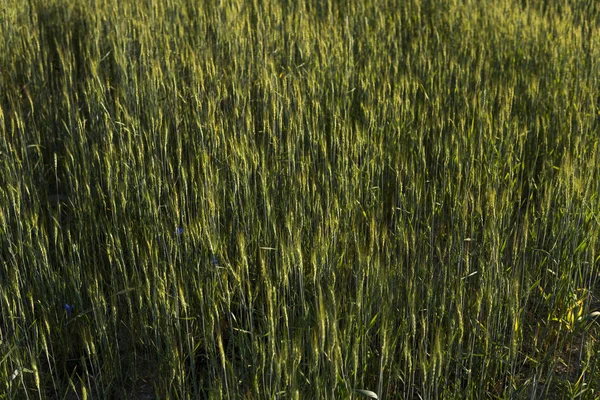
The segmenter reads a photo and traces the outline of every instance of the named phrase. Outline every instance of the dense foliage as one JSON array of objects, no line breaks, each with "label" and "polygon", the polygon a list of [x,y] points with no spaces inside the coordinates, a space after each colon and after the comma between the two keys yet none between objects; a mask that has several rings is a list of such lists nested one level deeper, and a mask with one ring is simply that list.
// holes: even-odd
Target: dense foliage
[{"label": "dense foliage", "polygon": [[374,391],[380,399],[485,398],[595,398],[600,391],[599,333],[600,187],[598,142],[600,131],[600,5],[593,1],[433,0],[314,1],[76,0],[6,0],[0,8],[0,399],[130,398],[345,399]]}]

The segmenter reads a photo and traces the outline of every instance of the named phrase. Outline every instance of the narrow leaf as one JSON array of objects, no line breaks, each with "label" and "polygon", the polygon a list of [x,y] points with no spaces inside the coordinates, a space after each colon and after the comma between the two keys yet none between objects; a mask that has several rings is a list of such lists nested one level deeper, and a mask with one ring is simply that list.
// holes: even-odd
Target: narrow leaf
[{"label": "narrow leaf", "polygon": [[376,393],[373,392],[368,390],[358,389],[354,389],[355,392],[364,396],[374,399],[378,400],[379,399]]}]

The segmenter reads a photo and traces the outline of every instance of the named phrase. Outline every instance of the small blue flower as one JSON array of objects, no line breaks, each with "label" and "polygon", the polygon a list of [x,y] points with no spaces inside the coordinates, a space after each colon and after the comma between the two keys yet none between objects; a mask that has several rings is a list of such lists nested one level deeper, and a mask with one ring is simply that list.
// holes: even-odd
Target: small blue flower
[{"label": "small blue flower", "polygon": [[185,232],[184,231],[183,227],[178,227],[176,230],[176,235],[181,235]]},{"label": "small blue flower", "polygon": [[213,254],[211,258],[211,262],[213,266],[218,266],[218,260],[214,254]]},{"label": "small blue flower", "polygon": [[65,304],[65,309],[67,313],[68,316],[72,316],[71,315],[74,310],[74,306],[73,305]]}]

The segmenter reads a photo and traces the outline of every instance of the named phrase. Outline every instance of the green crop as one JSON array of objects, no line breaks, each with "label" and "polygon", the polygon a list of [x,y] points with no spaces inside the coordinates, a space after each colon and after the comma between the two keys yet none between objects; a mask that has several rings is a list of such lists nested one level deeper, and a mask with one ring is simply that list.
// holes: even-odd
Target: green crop
[{"label": "green crop", "polygon": [[0,399],[207,399],[334,399],[597,398],[600,392],[599,334],[600,260],[600,6],[592,1],[539,2],[523,0],[224,1],[168,0],[6,0],[0,8]]}]

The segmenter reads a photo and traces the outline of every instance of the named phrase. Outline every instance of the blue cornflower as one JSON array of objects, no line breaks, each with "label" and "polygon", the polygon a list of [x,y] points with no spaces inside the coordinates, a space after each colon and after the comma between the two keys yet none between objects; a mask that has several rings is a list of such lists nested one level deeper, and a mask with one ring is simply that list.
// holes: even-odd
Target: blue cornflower
[{"label": "blue cornflower", "polygon": [[67,316],[71,316],[72,312],[74,311],[74,307],[73,305],[65,304],[65,309],[67,313]]},{"label": "blue cornflower", "polygon": [[176,230],[176,235],[182,235],[184,232],[184,228],[182,227],[178,227]]}]

